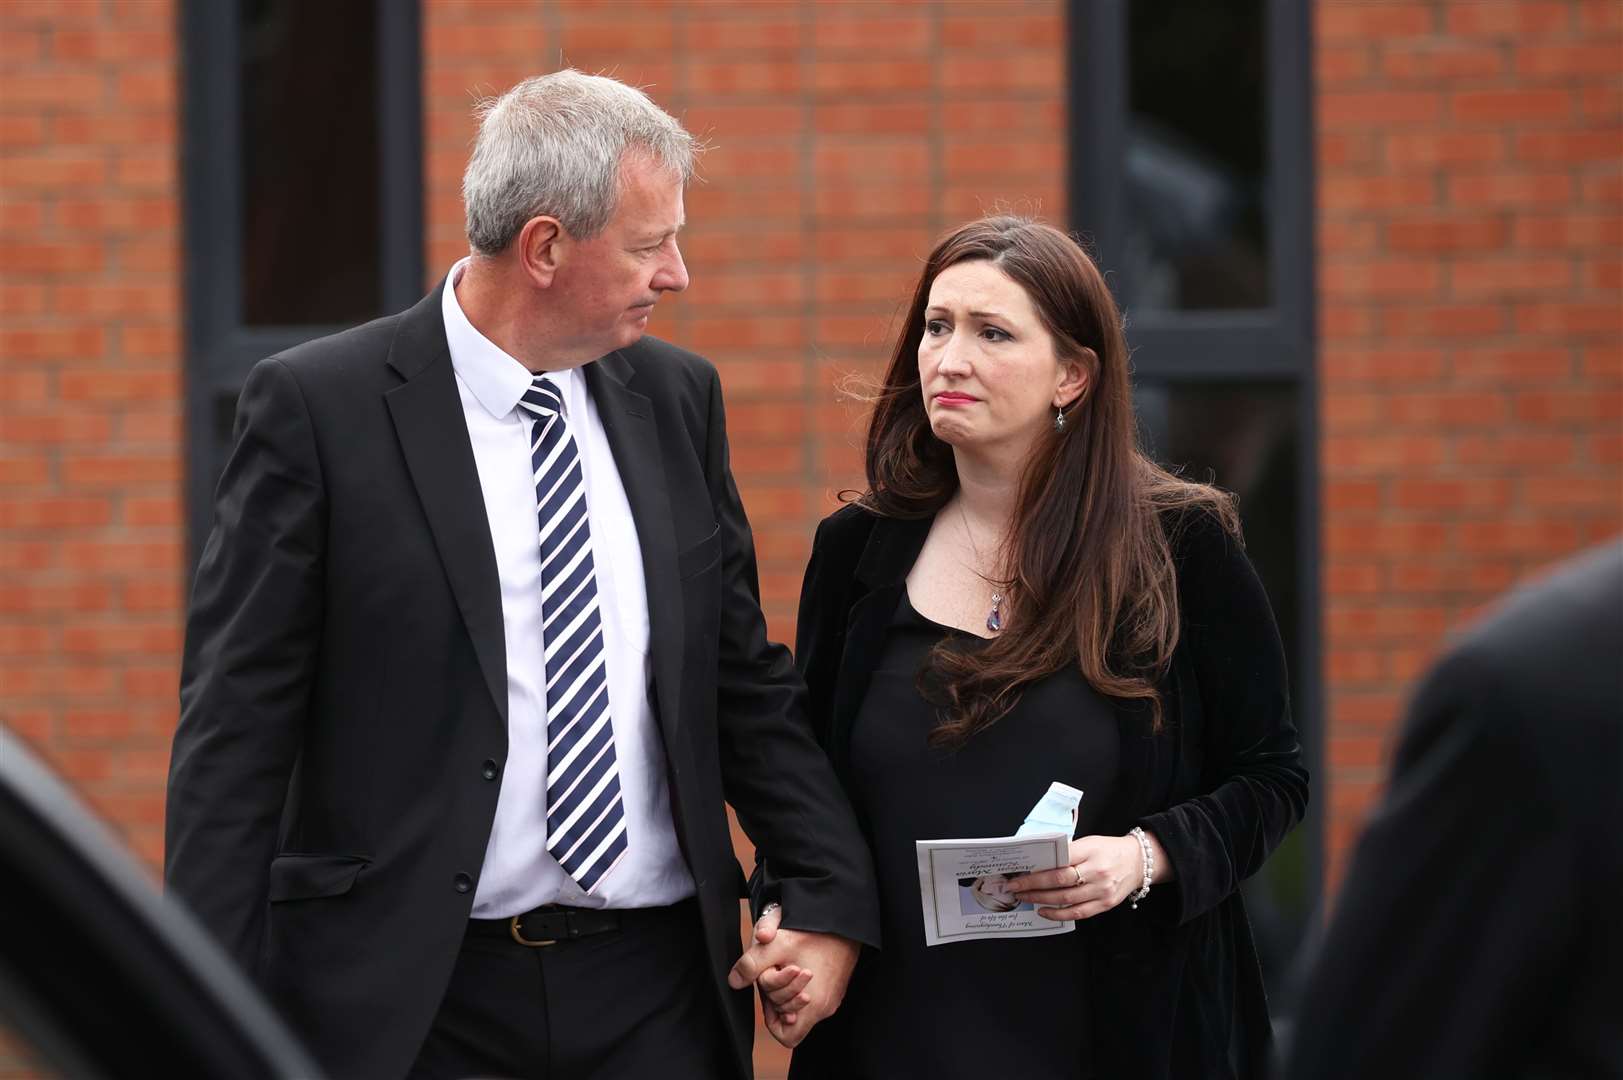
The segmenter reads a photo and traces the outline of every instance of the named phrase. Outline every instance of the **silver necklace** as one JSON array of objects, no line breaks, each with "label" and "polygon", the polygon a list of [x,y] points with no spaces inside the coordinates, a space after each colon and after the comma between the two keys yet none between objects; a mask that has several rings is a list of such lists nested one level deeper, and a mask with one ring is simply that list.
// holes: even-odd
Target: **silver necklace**
[{"label": "silver necklace", "polygon": [[[992,633],[999,633],[1003,627],[1001,608],[1004,597],[1003,592],[994,590],[991,599],[991,607],[985,621],[986,629]],[[975,568],[977,575],[981,575],[981,567],[985,565],[984,559],[974,539],[967,522],[967,517],[961,498],[957,506],[965,536],[975,556],[977,564]]]}]

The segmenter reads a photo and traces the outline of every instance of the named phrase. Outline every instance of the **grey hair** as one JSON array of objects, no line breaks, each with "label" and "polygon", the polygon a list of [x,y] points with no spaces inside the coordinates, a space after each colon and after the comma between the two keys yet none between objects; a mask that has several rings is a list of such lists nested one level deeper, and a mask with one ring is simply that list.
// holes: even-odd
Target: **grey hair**
[{"label": "grey hair", "polygon": [[497,98],[483,100],[475,109],[481,121],[462,184],[468,240],[475,253],[493,255],[507,248],[529,219],[542,214],[555,217],[572,236],[586,240],[600,233],[612,217],[619,194],[619,166],[626,151],[640,148],[687,183],[692,179],[697,155],[704,149],[681,125],[640,90],[610,78],[567,69],[522,81]]}]

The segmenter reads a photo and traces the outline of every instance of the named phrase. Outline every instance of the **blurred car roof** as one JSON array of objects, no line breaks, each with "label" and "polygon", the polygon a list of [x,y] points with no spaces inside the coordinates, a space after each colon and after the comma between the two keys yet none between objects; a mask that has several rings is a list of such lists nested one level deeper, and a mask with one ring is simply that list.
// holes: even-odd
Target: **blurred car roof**
[{"label": "blurred car roof", "polygon": [[0,1020],[50,1068],[74,1077],[187,1076],[254,1078],[320,1078],[321,1071],[265,999],[183,907],[162,894],[123,844],[15,735],[0,726],[0,923]]}]

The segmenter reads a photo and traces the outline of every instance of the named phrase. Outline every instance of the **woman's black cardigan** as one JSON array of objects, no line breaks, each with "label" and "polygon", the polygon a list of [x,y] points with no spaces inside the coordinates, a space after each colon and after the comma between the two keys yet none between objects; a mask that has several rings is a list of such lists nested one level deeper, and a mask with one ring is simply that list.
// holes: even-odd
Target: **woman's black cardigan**
[{"label": "woman's black cardigan", "polygon": [[[1261,973],[1238,884],[1256,871],[1305,811],[1309,786],[1290,712],[1282,644],[1265,593],[1238,541],[1205,512],[1188,512],[1169,529],[1178,576],[1181,634],[1170,671],[1161,685],[1165,723],[1156,733],[1143,707],[1118,706],[1122,769],[1115,795],[1100,820],[1101,833],[1125,834],[1135,823],[1156,834],[1177,872],[1176,880],[1157,886],[1135,912],[1126,904],[1080,924],[1089,970],[1095,1076],[1139,1080],[1264,1076],[1273,1038]],[[810,717],[842,781],[848,781],[851,729],[904,584],[932,521],[883,518],[850,504],[820,523],[800,600],[795,657],[809,689]]]}]

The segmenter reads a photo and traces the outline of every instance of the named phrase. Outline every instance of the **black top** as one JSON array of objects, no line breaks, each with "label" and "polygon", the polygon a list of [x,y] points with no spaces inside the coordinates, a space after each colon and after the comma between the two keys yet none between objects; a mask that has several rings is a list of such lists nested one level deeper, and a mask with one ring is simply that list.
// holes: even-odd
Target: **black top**
[{"label": "black top", "polygon": [[[930,649],[948,635],[956,647],[977,648],[981,639],[929,621],[914,609],[903,591],[852,732],[850,793],[873,850],[878,874],[883,950],[864,955],[842,1009],[851,1015],[839,1052],[861,1077],[929,1076],[941,1080],[1002,1075],[1073,1077],[1087,1076],[1089,1006],[1080,935],[969,941],[926,947],[915,853],[915,840],[1010,835],[1055,779],[1084,790],[1077,836],[1094,832],[1095,807],[1105,805],[1116,778],[1119,743],[1113,711],[1073,666],[1027,686],[1014,710],[954,752],[932,748],[927,738],[938,722],[937,708],[922,697],[918,683]],[[964,1031],[997,1032],[999,1045],[987,1056],[944,1034]]]},{"label": "black top", "polygon": [[[1197,511],[1162,516],[1176,566],[1181,634],[1169,671],[1159,685],[1166,715],[1157,729],[1143,708],[1112,701],[1119,746],[1114,790],[1101,799],[1085,798],[1097,833],[1120,836],[1137,823],[1156,835],[1178,873],[1132,911],[1127,904],[1079,923],[1074,935],[1093,995],[1088,1002],[1094,1075],[1142,1080],[1223,1080],[1266,1075],[1272,1026],[1239,884],[1258,868],[1303,814],[1309,791],[1288,699],[1283,650],[1265,594],[1239,541],[1208,513]],[[854,729],[909,571],[928,536],[932,518],[883,518],[850,504],[820,524],[801,596],[795,658],[807,681],[813,725],[848,792],[855,787]],[[852,1076],[838,1055],[817,1052],[836,1037],[845,1008],[813,1030],[794,1055],[793,1077]],[[760,903],[778,871],[770,857],[758,863],[751,898]],[[1021,986],[1034,972],[1007,974],[1004,985]],[[973,1037],[997,1036],[989,1026],[976,1026]],[[918,1036],[950,1030],[934,1022]],[[997,1039],[981,1061],[1005,1049]],[[877,954],[865,952],[858,971]]]}]

